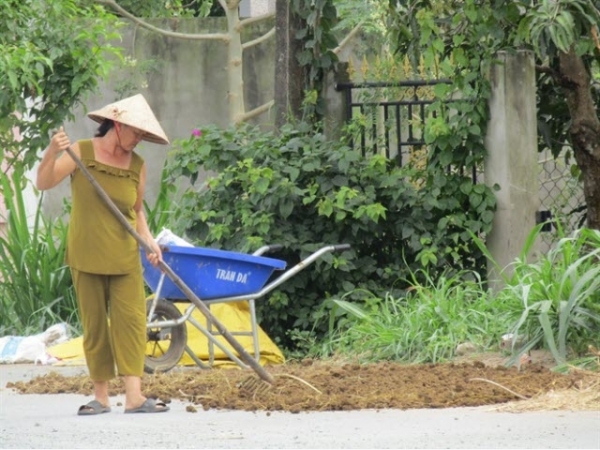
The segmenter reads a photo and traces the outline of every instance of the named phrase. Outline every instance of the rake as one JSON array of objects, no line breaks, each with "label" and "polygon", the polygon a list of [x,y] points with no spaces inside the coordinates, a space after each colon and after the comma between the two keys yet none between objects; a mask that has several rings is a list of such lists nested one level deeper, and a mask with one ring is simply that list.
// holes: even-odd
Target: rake
[{"label": "rake", "polygon": [[[164,261],[159,261],[159,267],[187,297],[204,315],[215,327],[227,341],[238,353],[241,359],[259,376],[262,383],[267,389],[255,381],[249,380],[241,383],[239,389],[243,392],[249,392],[253,390],[263,392],[267,390],[274,382],[273,378],[241,345],[225,327],[210,311],[210,310],[198,297]],[[137,232],[129,223],[120,211],[89,172],[78,156],[74,153],[70,146],[65,149],[70,156],[84,175],[90,182],[98,194],[117,219],[136,240],[141,247],[149,253],[153,253],[152,249],[149,245]]]}]

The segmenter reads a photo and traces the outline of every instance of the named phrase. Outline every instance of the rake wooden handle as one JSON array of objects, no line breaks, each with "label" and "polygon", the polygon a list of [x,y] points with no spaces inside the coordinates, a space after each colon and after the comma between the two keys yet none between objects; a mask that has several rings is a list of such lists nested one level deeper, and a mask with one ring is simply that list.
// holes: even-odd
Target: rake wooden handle
[{"label": "rake wooden handle", "polygon": [[[161,260],[158,265],[186,296],[214,325],[221,334],[238,353],[243,360],[258,374],[260,378],[273,385],[273,378],[241,345],[219,320],[211,313],[209,309],[198,297],[165,262]],[[117,219],[137,241],[141,247],[149,253],[154,253],[150,246],[131,225],[91,174],[79,158],[69,146],[66,150],[84,175],[90,182],[96,191]]]}]

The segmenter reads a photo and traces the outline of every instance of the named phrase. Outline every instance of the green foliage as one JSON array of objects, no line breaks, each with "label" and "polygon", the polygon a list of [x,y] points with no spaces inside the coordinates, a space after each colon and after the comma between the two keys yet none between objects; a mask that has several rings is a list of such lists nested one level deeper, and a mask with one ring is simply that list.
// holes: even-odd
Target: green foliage
[{"label": "green foliage", "polygon": [[[423,178],[423,173],[409,166],[400,168],[380,155],[364,157],[340,141],[329,141],[309,124],[285,125],[276,135],[248,125],[225,129],[210,126],[203,128],[200,136],[177,142],[167,162],[167,169],[172,180],[189,179],[193,186],[182,196],[175,215],[186,235],[199,245],[251,253],[264,244],[282,244],[285,250],[275,256],[286,260],[291,266],[323,245],[347,243],[353,247],[341,255],[327,255],[285,283],[265,301],[258,304],[261,323],[270,335],[285,345],[288,329],[309,330],[319,314],[319,306],[324,299],[343,295],[358,288],[380,293],[402,289],[409,270],[417,270],[426,264],[432,274],[448,269],[482,269],[483,258],[463,228],[467,227],[480,236],[490,231],[494,198],[488,187],[473,184],[470,178],[443,170],[428,175],[428,181],[420,184],[415,181]],[[200,168],[216,174],[202,186],[196,187]]]},{"label": "green foliage", "polygon": [[[469,343],[481,351],[497,348],[500,338],[508,329],[511,317],[507,305],[496,302],[487,295],[484,284],[476,273],[469,272],[457,273],[451,276],[440,275],[435,282],[425,270],[411,276],[410,286],[402,296],[367,296],[362,304],[340,300],[332,300],[333,306],[330,315],[330,332],[327,339],[312,348],[309,354],[319,357],[327,357],[335,355],[346,355],[357,356],[364,361],[394,360],[410,363],[437,363],[452,359],[459,344]],[[425,280],[422,284],[416,279]]]},{"label": "green foliage", "polygon": [[373,33],[379,36],[385,34],[386,23],[385,19],[387,14],[384,4],[378,0],[334,0],[333,3],[338,13],[339,21],[336,26],[336,30],[342,30],[346,31],[360,24],[361,30],[369,34]]},{"label": "green foliage", "polygon": [[[32,167],[37,158],[37,152],[48,144],[50,131],[73,117],[73,110],[87,94],[97,88],[99,79],[107,75],[111,66],[110,58],[120,56],[120,51],[110,43],[117,37],[118,22],[102,8],[90,2],[63,0],[48,2],[7,0],[0,9],[0,70],[3,74],[0,84],[0,160],[13,168],[12,180],[3,172],[0,190],[9,212],[6,236],[0,239],[0,319],[3,332],[22,335],[30,331],[38,332],[58,321],[77,322],[69,269],[64,264],[64,248],[66,241],[66,226],[60,219],[53,223],[44,218],[39,205],[31,227],[29,228],[22,196],[26,181],[23,175],[25,168]],[[19,131],[20,141],[12,134],[15,129]]]},{"label": "green foliage", "polygon": [[[562,152],[566,148],[570,147],[571,136],[570,131],[571,121],[561,84],[557,81],[558,53],[568,51],[574,44],[577,55],[584,55],[583,60],[589,71],[597,73],[600,60],[600,49],[590,31],[597,27],[600,20],[600,2],[587,0],[549,1],[534,2],[522,17],[518,27],[516,45],[527,45],[535,51],[539,65],[545,64],[550,70],[537,71],[539,150],[549,149],[556,158],[563,152],[566,164],[570,165],[574,176],[578,178],[580,174],[573,159],[572,151]],[[600,89],[592,89],[591,92],[596,104],[600,103]]]},{"label": "green foliage", "polygon": [[[0,71],[3,75],[0,81],[0,148],[4,149],[0,156],[30,168],[36,160],[36,152],[48,144],[50,130],[58,127],[64,120],[72,118],[72,110],[86,94],[97,87],[99,79],[107,75],[110,65],[107,58],[120,55],[120,51],[109,43],[119,36],[115,33],[117,23],[114,17],[107,15],[101,7],[73,0],[45,1],[29,0],[19,1],[9,0],[4,2],[0,11]],[[20,142],[15,141],[12,131],[14,127],[18,127],[22,138]]]},{"label": "green foliage", "polygon": [[142,2],[135,0],[119,0],[119,5],[137,17],[148,18],[177,17],[194,17],[223,16],[224,12],[219,2],[212,0],[193,0],[189,1],[183,0],[173,0],[169,1],[159,0],[146,0]]},{"label": "green foliage", "polygon": [[78,322],[74,293],[69,269],[64,262],[67,227],[60,218],[53,222],[45,218],[41,212],[41,198],[31,227],[29,227],[22,187],[23,171],[16,167],[11,179],[4,175],[1,180],[3,192],[11,194],[5,197],[8,212],[6,236],[0,238],[0,335],[27,335],[31,332],[38,333],[56,323],[65,322],[77,328]]},{"label": "green foliage", "polygon": [[[509,9],[497,12],[489,5],[470,1],[462,3],[460,7],[462,14],[456,14],[458,6],[440,2],[433,3],[423,0],[404,2],[390,0],[390,31],[397,41],[397,51],[410,57],[412,68],[419,67],[421,72],[434,79],[450,79],[451,84],[437,84],[432,91],[435,101],[428,107],[423,133],[427,148],[427,184],[436,192],[459,191],[470,200],[464,205],[465,215],[461,215],[458,208],[443,204],[456,212],[440,224],[441,230],[447,224],[461,228],[474,229],[471,215],[474,209],[477,213],[475,223],[491,224],[494,201],[486,196],[487,188],[457,177],[448,179],[440,174],[446,170],[481,172],[486,151],[484,142],[489,116],[488,102],[491,92],[489,80],[483,75],[494,59],[495,53],[502,48],[504,30],[500,28],[494,32],[489,32],[493,21],[511,21],[515,12]],[[435,258],[438,251],[434,250],[428,259]],[[454,200],[449,197],[444,200],[451,204]],[[464,235],[458,242],[469,240]],[[475,41],[479,42],[476,47],[471,44]]]},{"label": "green foliage", "polygon": [[[309,354],[318,357],[341,355],[358,357],[368,362],[388,359],[413,363],[439,362],[452,358],[458,345],[462,343],[472,343],[479,351],[496,350],[503,334],[511,333],[514,337],[512,343],[512,357],[508,359],[507,365],[512,365],[525,353],[533,349],[546,348],[553,354],[559,370],[565,370],[569,364],[597,370],[597,361],[587,356],[589,346],[598,347],[600,343],[600,306],[598,290],[600,279],[598,259],[600,254],[600,234],[597,230],[581,229],[569,237],[563,237],[551,251],[534,262],[527,262],[527,258],[539,236],[541,224],[532,230],[520,255],[511,266],[512,275],[505,275],[505,286],[497,292],[489,290],[476,273],[464,272],[451,276],[441,275],[434,280],[426,271],[420,271],[424,276],[412,276],[410,285],[403,294],[395,298],[389,295],[377,296],[367,292],[361,304],[334,299],[323,304],[330,312],[322,317],[329,320],[327,338],[320,341],[304,339]],[[494,263],[482,240],[473,234],[474,241]]]},{"label": "green foliage", "polygon": [[333,30],[337,21],[337,12],[333,0],[291,0],[292,8],[295,15],[300,17],[305,27],[299,30],[295,37],[303,42],[303,50],[296,57],[307,73],[307,85],[303,87],[305,94],[304,106],[308,117],[314,117],[318,120],[323,118],[325,111],[324,99],[322,95],[316,97],[311,101],[311,95],[323,94],[324,90],[325,75],[335,69],[339,57],[332,51],[337,47],[337,39]]},{"label": "green foliage", "polygon": [[576,45],[578,54],[588,54],[594,52],[595,44],[590,31],[593,27],[597,27],[600,20],[600,12],[598,4],[591,0],[542,0],[531,4],[519,23],[517,35],[520,40],[530,45],[543,61],[556,56],[557,52],[568,52],[572,46]]},{"label": "green foliage", "polygon": [[[582,228],[570,236],[563,236],[547,254],[539,257],[538,261],[528,263],[528,257],[539,235],[542,223],[532,230],[520,255],[511,266],[512,275],[505,277],[506,286],[498,295],[498,301],[516,306],[512,313],[515,318],[510,330],[514,336],[515,360],[522,354],[533,348],[544,347],[551,351],[558,365],[563,364],[568,360],[585,355],[590,344],[596,346],[600,345],[600,298],[599,294],[600,276],[599,256],[600,252],[600,231]],[[482,241],[474,237],[475,241],[493,262]],[[523,343],[516,346],[518,340]]]},{"label": "green foliage", "polygon": [[164,228],[168,226],[174,233],[180,233],[175,214],[176,205],[172,199],[175,195],[175,186],[170,182],[167,170],[163,168],[160,181],[158,194],[153,207],[144,199],[143,201],[147,224],[151,233],[155,236]]}]

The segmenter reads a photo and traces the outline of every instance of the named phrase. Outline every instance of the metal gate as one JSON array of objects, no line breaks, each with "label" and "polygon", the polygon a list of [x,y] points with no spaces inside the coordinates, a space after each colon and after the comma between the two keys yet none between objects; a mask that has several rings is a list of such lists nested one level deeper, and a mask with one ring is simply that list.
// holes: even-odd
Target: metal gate
[{"label": "metal gate", "polygon": [[[427,151],[424,138],[424,130],[428,106],[434,103],[433,86],[440,84],[451,84],[451,80],[442,79],[438,80],[412,80],[395,82],[336,83],[336,89],[344,94],[345,116],[346,123],[350,124],[355,121],[360,124],[351,143],[354,148],[359,148],[364,156],[369,153],[381,153],[401,166],[405,165],[409,161],[414,164],[424,164]],[[457,169],[461,173],[470,170],[473,181],[477,183],[478,175],[476,166],[468,169],[461,167]]]}]

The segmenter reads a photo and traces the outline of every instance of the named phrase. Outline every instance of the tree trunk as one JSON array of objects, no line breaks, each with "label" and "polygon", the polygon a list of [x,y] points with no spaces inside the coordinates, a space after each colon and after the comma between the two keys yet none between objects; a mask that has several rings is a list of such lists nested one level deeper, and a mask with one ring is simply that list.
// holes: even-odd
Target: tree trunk
[{"label": "tree trunk", "polygon": [[296,32],[304,27],[301,18],[293,14],[290,0],[276,0],[276,52],[277,58],[275,62],[275,124],[277,129],[287,122],[290,117],[298,119],[302,116],[301,110],[306,76],[298,60],[297,56],[302,49],[302,40],[296,37]]},{"label": "tree trunk", "polygon": [[561,85],[565,92],[567,104],[570,112],[572,123],[570,129],[575,158],[583,175],[585,201],[587,206],[587,224],[589,228],[600,230],[600,124],[591,90],[591,78],[582,59],[572,50],[568,53],[561,53],[559,59],[559,65],[561,80]]},{"label": "tree trunk", "polygon": [[238,28],[240,22],[238,6],[240,1],[238,0],[228,2],[226,12],[227,24],[229,37],[228,46],[228,91],[227,95],[229,108],[229,119],[230,123],[237,124],[241,122],[245,112],[243,70],[242,62],[243,52],[241,38],[241,34]]}]

